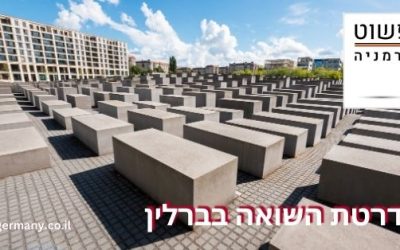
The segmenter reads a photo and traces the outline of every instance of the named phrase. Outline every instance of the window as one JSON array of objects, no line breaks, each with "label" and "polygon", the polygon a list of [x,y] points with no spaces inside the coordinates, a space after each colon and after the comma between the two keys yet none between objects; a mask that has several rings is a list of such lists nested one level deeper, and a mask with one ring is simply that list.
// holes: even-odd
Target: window
[{"label": "window", "polygon": [[13,40],[14,38],[12,34],[4,33],[4,38],[9,40]]},{"label": "window", "polygon": [[15,47],[15,43],[10,41],[6,41],[6,45],[9,47]]},{"label": "window", "polygon": [[36,31],[31,31],[31,35],[34,37],[40,37],[40,33]]},{"label": "window", "polygon": [[43,36],[43,38],[50,39],[52,39],[52,35],[47,33],[44,33]]},{"label": "window", "polygon": [[3,31],[8,32],[12,32],[12,28],[8,26],[3,26]]},{"label": "window", "polygon": [[19,60],[18,59],[17,56],[15,56],[9,55],[8,57],[9,61],[15,62]]},{"label": "window", "polygon": [[36,38],[32,38],[32,42],[35,43],[41,44],[41,39]]}]

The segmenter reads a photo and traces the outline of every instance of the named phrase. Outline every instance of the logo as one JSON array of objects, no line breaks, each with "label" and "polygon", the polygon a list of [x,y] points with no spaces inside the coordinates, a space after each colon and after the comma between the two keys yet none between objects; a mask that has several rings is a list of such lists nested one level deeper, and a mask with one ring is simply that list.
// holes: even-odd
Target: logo
[{"label": "logo", "polygon": [[344,14],[344,108],[400,108],[400,13],[398,14]]}]

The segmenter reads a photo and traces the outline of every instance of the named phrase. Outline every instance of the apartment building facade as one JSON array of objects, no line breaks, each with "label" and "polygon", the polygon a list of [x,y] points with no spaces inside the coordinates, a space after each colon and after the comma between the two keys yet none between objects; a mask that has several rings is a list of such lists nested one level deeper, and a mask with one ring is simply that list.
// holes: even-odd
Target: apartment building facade
[{"label": "apartment building facade", "polygon": [[169,63],[164,62],[160,61],[155,61],[148,59],[150,60],[144,60],[136,61],[136,66],[143,70],[152,71],[157,71],[157,69],[161,69],[163,71],[161,72],[168,73],[169,71]]},{"label": "apartment building facade", "polygon": [[319,68],[323,68],[335,70],[341,70],[343,67],[343,63],[341,59],[339,58],[324,58],[320,59],[314,59],[313,68],[315,69]]},{"label": "apartment building facade", "polygon": [[258,69],[262,67],[261,66],[253,62],[246,62],[242,63],[230,63],[229,66],[229,73],[232,73],[238,71],[246,70],[250,70],[250,71],[254,72]]},{"label": "apartment building facade", "polygon": [[293,60],[287,59],[276,59],[272,60],[266,60],[265,63],[265,69],[270,70],[268,69],[285,68],[293,68],[295,67],[295,63]]},{"label": "apartment building facade", "polygon": [[297,60],[297,68],[309,70],[307,71],[311,71],[312,70],[314,61],[313,58],[309,57],[299,57]]},{"label": "apartment building facade", "polygon": [[52,81],[76,79],[91,79],[101,77],[124,76],[128,76],[129,71],[128,66],[128,51],[127,44],[122,42],[86,34],[79,32],[60,28],[8,16],[0,15],[0,81]]}]

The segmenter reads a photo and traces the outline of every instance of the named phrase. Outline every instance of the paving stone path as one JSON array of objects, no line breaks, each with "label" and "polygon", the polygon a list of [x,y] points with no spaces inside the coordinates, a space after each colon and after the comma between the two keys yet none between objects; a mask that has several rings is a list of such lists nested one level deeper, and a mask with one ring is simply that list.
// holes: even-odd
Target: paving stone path
[{"label": "paving stone path", "polygon": [[[225,227],[202,228],[192,231],[179,223],[172,227],[165,226],[167,217],[163,217],[152,234],[147,233],[145,207],[154,202],[113,169],[113,154],[98,157],[72,136],[72,132],[63,130],[53,119],[29,106],[23,106],[50,147],[52,168],[7,178],[0,180],[0,222],[44,222],[48,223],[70,221],[72,229],[68,231],[8,231],[4,230],[0,232],[0,249],[17,249],[21,248],[36,249],[105,249],[116,248],[127,249],[134,248],[157,249],[258,249],[270,240],[279,228],[276,226],[238,226],[231,224]],[[239,171],[237,190],[241,194],[229,207],[231,218],[236,218],[234,210],[237,206],[246,204],[259,205],[281,204],[294,205],[303,197],[315,198],[319,176],[316,172],[321,164],[321,159],[332,146],[340,141],[344,133],[359,116],[348,114],[332,132],[315,147],[309,148],[297,158],[284,160],[284,165],[263,181]]]}]

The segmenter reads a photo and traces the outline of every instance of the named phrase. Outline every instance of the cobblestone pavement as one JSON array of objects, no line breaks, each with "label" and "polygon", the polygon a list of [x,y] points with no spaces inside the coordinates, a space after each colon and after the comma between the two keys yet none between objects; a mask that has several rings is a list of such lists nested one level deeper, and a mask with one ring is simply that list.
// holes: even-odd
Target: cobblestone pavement
[{"label": "cobblestone pavement", "polygon": [[[179,223],[170,228],[166,226],[166,219],[161,219],[154,233],[147,233],[146,216],[143,209],[153,201],[116,172],[113,168],[113,155],[109,155],[98,157],[72,136],[71,131],[65,131],[51,118],[29,106],[22,106],[32,119],[35,126],[46,140],[50,149],[52,168],[7,178],[0,180],[0,222],[63,222],[70,219],[72,229],[67,231],[0,231],[0,249],[18,249],[22,248],[37,249],[108,249],[112,248],[179,249],[257,249],[267,243],[278,230],[278,226],[237,226],[233,224],[223,227],[203,228],[193,231]],[[321,164],[321,159],[331,147],[339,142],[346,130],[350,127],[358,116],[350,115],[345,117],[327,138],[295,159],[285,159],[282,167],[265,179],[261,180],[239,171],[237,190],[242,194],[229,205],[231,218],[235,218],[235,208],[242,204],[294,205],[303,197],[315,198],[319,176],[316,172]]]}]

